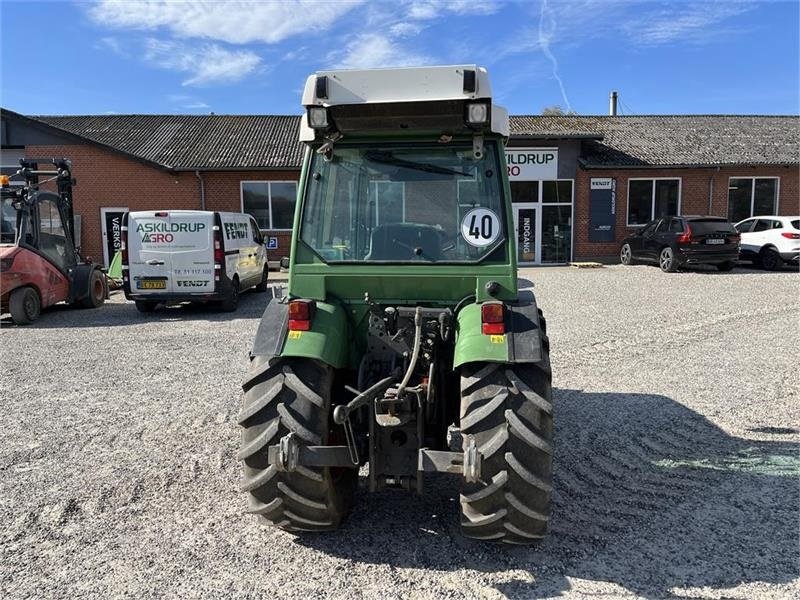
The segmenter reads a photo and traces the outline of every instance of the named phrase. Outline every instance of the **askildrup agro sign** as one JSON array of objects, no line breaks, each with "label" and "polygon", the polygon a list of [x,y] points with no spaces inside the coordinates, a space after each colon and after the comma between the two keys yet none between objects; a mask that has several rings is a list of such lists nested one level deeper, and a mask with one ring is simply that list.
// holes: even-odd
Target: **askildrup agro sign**
[{"label": "askildrup agro sign", "polygon": [[558,178],[558,148],[508,148],[505,149],[509,180],[514,181],[554,180]]}]

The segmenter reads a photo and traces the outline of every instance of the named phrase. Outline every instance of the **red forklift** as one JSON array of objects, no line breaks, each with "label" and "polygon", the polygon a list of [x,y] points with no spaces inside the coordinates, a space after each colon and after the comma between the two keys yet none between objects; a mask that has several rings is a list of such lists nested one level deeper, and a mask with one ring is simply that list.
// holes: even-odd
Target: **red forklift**
[{"label": "red forklift", "polygon": [[[12,321],[18,325],[28,324],[37,319],[42,309],[63,301],[77,307],[96,308],[103,304],[108,295],[106,279],[100,265],[82,259],[76,249],[73,223],[72,188],[76,183],[71,174],[71,162],[65,159],[51,159],[54,169],[38,169],[38,163],[44,159],[21,159],[16,175],[25,181],[20,185],[12,185],[8,175],[0,175],[0,199],[2,206],[0,240],[0,307],[3,313],[10,312]],[[44,185],[54,181],[57,192],[40,189]]]}]

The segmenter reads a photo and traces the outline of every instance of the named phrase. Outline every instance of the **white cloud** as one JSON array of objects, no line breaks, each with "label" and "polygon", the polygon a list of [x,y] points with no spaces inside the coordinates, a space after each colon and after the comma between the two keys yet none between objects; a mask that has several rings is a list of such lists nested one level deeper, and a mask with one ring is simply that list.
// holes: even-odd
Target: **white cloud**
[{"label": "white cloud", "polygon": [[112,52],[120,56],[126,57],[127,53],[123,48],[121,43],[116,37],[110,36],[101,37],[94,46],[96,49],[104,51],[110,50]]},{"label": "white cloud", "polygon": [[407,66],[418,66],[424,64],[430,64],[431,60],[429,57],[411,52],[388,37],[378,34],[359,34],[348,44],[343,52],[328,57],[334,63],[336,68],[354,69],[361,68],[371,68]]},{"label": "white cloud", "polygon": [[217,44],[210,43],[194,46],[186,43],[149,38],[145,41],[144,56],[145,60],[158,67],[188,73],[189,77],[181,83],[186,86],[205,85],[215,82],[232,82],[240,80],[257,68],[261,61],[260,57],[251,51],[243,50],[228,50]]},{"label": "white cloud", "polygon": [[538,43],[542,51],[552,65],[552,73],[558,84],[563,99],[567,107],[567,111],[571,110],[571,104],[568,98],[564,84],[559,72],[559,68],[557,60],[551,50],[550,45],[556,26],[556,22],[554,16],[548,9],[547,0],[542,0],[538,32]]},{"label": "white cloud", "polygon": [[364,0],[284,0],[211,2],[203,0],[145,0],[138,2],[126,0],[100,0],[89,9],[90,17],[98,23],[111,27],[144,30],[166,29],[177,37],[214,39],[234,44],[242,44],[255,42],[276,43],[295,35],[306,34],[327,29],[340,17]]},{"label": "white cloud", "polygon": [[727,31],[720,28],[720,23],[732,17],[748,12],[753,6],[739,2],[713,3],[687,3],[677,6],[673,9],[663,9],[649,13],[642,17],[624,22],[622,28],[634,41],[642,45],[656,45],[674,42],[700,42],[713,39]]},{"label": "white cloud", "polygon": [[399,22],[389,27],[389,33],[395,37],[408,37],[418,35],[424,28],[423,26],[417,23],[405,22]]},{"label": "white cloud", "polygon": [[481,15],[491,14],[497,11],[500,7],[500,3],[488,0],[412,0],[408,6],[407,10],[407,14],[410,19],[425,20],[435,19],[445,13],[452,13],[460,15],[472,15],[476,14]]}]

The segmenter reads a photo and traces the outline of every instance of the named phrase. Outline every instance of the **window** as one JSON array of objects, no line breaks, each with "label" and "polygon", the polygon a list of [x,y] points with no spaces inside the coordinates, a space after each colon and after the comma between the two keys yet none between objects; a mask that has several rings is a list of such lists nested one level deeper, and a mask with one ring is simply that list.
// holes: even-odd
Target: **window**
[{"label": "window", "polygon": [[257,181],[241,181],[242,211],[254,217],[260,229],[279,230],[288,230],[292,228],[297,189],[297,183],[293,181],[289,182]]},{"label": "window", "polygon": [[774,214],[777,210],[777,205],[779,178],[770,178],[740,177],[729,179],[728,196],[728,217],[731,222],[737,222],[753,216]]},{"label": "window", "polygon": [[668,231],[668,221],[666,220],[661,220],[656,228],[655,232],[658,233],[664,233]]},{"label": "window", "polygon": [[257,224],[255,220],[251,218],[250,222],[251,232],[252,238],[255,243],[259,245],[263,245],[264,241],[260,229]]},{"label": "window", "polygon": [[531,203],[539,201],[539,181],[512,181],[510,184],[512,202],[526,202]]},{"label": "window", "polygon": [[682,221],[679,219],[671,219],[670,224],[669,231],[673,233],[684,233],[684,227]]},{"label": "window", "polygon": [[[477,262],[498,249],[502,251],[505,237],[502,179],[497,177],[498,153],[497,143],[487,141],[484,157],[475,160],[470,144],[389,144],[368,148],[339,142],[334,151],[334,160],[328,161],[315,154],[309,167],[311,176],[305,190],[305,199],[300,224],[299,241],[308,246],[327,262],[383,261],[400,262]],[[476,211],[469,232],[486,243],[474,243],[465,237],[459,211]],[[461,205],[474,203],[474,209]]]},{"label": "window", "polygon": [[55,264],[62,269],[66,269],[67,265],[66,252],[66,236],[58,207],[52,200],[46,199],[39,202],[39,214],[40,218],[39,239],[40,250]]},{"label": "window", "polygon": [[669,215],[675,215],[680,214],[680,179],[630,179],[628,187],[628,206],[627,225],[632,226],[646,225],[650,220]]},{"label": "window", "polygon": [[556,180],[554,181],[542,181],[542,202],[547,203],[572,203],[572,180]]},{"label": "window", "polygon": [[750,232],[756,220],[751,219],[742,222],[736,226],[736,230],[740,233],[746,233]]}]

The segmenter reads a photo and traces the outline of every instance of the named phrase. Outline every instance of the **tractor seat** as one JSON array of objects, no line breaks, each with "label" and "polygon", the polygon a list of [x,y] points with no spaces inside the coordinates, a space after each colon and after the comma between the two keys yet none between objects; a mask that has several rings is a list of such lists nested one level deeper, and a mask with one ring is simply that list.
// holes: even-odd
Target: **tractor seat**
[{"label": "tractor seat", "polygon": [[[370,250],[364,260],[388,260],[401,261],[416,260],[437,261],[442,259],[440,234],[436,228],[427,225],[403,223],[397,224],[380,225],[372,231],[370,243]],[[421,249],[421,254],[417,255],[414,251],[417,248]]]}]

